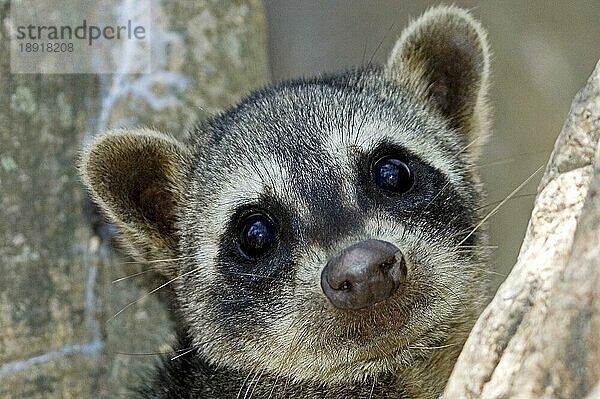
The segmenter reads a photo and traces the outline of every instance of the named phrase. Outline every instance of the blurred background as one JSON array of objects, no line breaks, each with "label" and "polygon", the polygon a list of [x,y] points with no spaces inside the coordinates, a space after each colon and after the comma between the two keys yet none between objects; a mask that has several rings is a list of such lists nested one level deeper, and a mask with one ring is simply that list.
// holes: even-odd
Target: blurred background
[{"label": "blurred background", "polygon": [[[481,171],[487,187],[489,211],[547,160],[568,112],[572,98],[588,78],[600,56],[600,0],[547,1],[543,0],[459,1],[449,3],[469,9],[488,31],[493,54],[491,99],[495,115],[493,133],[481,160]],[[317,1],[265,0],[265,5],[271,73],[274,80],[334,71],[362,64],[373,57],[375,62],[383,63],[403,28],[411,18],[416,18],[427,8],[441,3],[433,1],[380,0],[376,1],[348,0]],[[493,260],[500,275],[494,277],[493,290],[501,282],[515,262],[529,218],[540,173],[490,219],[491,245],[498,245]]]},{"label": "blurred background", "polygon": [[[152,0],[151,44],[154,73],[141,74],[136,65],[141,44],[115,42],[101,60],[118,67],[119,74],[31,74],[11,73],[9,57],[0,58],[0,259],[0,398],[125,398],[130,387],[137,384],[159,354],[172,355],[172,315],[165,305],[168,289],[146,295],[162,283],[147,264],[133,262],[114,245],[114,230],[99,214],[82,189],[76,165],[81,147],[108,129],[147,126],[182,138],[193,121],[233,104],[250,91],[272,81],[339,70],[372,60],[383,62],[406,23],[436,3],[427,1],[370,1]],[[529,0],[455,1],[457,5],[469,8],[489,32],[489,40],[494,53],[491,98],[496,114],[493,134],[479,164],[488,190],[487,209],[491,210],[547,160],[575,93],[586,81],[600,55],[600,0],[553,1]],[[493,261],[498,272],[491,289],[495,289],[514,264],[530,213],[539,175],[490,219],[491,242],[498,247]],[[34,14],[62,16],[63,10],[49,2],[0,0],[0,53],[9,55],[12,27],[10,5],[18,5]],[[112,0],[113,7],[100,6],[98,1],[88,1],[90,21],[103,17],[122,18],[125,10],[134,14],[141,8],[142,0]]]}]

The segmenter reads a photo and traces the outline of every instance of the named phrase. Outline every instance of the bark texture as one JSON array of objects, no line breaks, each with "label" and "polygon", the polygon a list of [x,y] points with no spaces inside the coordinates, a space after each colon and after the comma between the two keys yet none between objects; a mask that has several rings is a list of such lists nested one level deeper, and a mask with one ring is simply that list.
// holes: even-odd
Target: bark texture
[{"label": "bark texture", "polygon": [[[0,60],[0,281],[0,398],[73,398],[124,397],[126,391],[153,362],[155,353],[168,351],[172,335],[169,317],[164,305],[140,280],[146,273],[112,283],[125,275],[146,271],[142,266],[129,264],[111,248],[112,227],[102,222],[86,202],[75,166],[79,150],[92,136],[110,128],[145,125],[181,136],[199,113],[217,110],[234,102],[250,90],[268,81],[263,10],[261,1],[155,1],[152,11],[156,28],[151,39],[159,51],[153,61],[156,72],[142,76],[126,69],[115,75],[11,75],[8,55]],[[9,54],[8,30],[10,14],[8,1],[0,0],[0,52]],[[135,65],[132,53],[119,52],[120,66]],[[123,0],[123,7],[136,3]],[[115,316],[123,308],[130,304],[127,309]]]},{"label": "bark texture", "polygon": [[598,398],[600,394],[600,127],[600,62],[586,84],[574,99],[568,118],[559,136],[539,187],[528,229],[516,265],[474,327],[464,347],[445,391],[444,398]]}]

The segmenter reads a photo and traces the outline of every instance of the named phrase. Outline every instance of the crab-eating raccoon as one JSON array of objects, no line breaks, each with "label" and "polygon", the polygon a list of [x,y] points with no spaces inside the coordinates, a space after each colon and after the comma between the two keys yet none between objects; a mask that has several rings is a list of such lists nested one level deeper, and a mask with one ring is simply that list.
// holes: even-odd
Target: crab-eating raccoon
[{"label": "crab-eating raccoon", "polygon": [[368,66],[332,75],[286,81],[254,92],[235,106],[196,125],[184,142],[148,129],[116,131],[101,136],[84,150],[81,167],[84,182],[98,204],[119,228],[125,246],[138,260],[155,260],[172,286],[183,322],[175,350],[189,352],[174,359],[164,358],[150,378],[138,386],[136,398],[432,398],[440,395],[468,333],[486,299],[486,239],[481,214],[482,190],[474,166],[489,120],[486,98],[490,58],[485,32],[469,13],[456,7],[436,7],[406,27],[384,67]]}]

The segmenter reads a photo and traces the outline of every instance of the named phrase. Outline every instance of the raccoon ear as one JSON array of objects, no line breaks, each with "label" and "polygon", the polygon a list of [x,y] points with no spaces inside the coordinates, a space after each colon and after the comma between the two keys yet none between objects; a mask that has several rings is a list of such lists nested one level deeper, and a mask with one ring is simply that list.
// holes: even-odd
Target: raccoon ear
[{"label": "raccoon ear", "polygon": [[430,9],[405,29],[393,50],[385,68],[387,77],[406,84],[414,88],[448,120],[451,126],[465,133],[469,142],[485,131],[488,118],[488,109],[486,99],[488,85],[490,53],[484,29],[467,11],[453,6],[441,6]]},{"label": "raccoon ear", "polygon": [[[188,154],[184,146],[172,137],[149,130],[141,130],[132,131],[117,131],[106,134],[97,139],[83,151],[80,163],[80,171],[85,185],[101,208],[118,227],[125,245],[132,255],[143,260],[174,256],[178,239],[175,227],[177,220],[177,209],[182,199],[183,172],[182,167]],[[173,274],[168,270],[162,270],[167,275]]]}]

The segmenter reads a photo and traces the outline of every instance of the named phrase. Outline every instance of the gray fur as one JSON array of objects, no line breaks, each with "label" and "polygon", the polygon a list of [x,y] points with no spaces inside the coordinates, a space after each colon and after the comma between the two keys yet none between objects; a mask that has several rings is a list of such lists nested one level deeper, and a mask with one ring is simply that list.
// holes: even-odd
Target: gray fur
[{"label": "gray fur", "polygon": [[[482,228],[474,230],[480,220],[481,188],[472,163],[477,159],[477,144],[487,135],[488,117],[486,98],[490,55],[483,29],[466,11],[453,7],[439,7],[429,11],[405,30],[384,68],[368,67],[335,75],[280,83],[252,94],[236,106],[198,125],[184,144],[150,130],[108,133],[85,150],[81,166],[85,184],[110,218],[117,224],[130,251],[140,259],[179,258],[178,262],[167,262],[163,272],[172,281],[184,322],[180,345],[193,345],[195,352],[170,365],[168,359],[143,392],[143,397],[235,397],[235,392],[258,398],[276,397],[429,398],[440,394],[469,331],[485,301],[486,236]],[[408,262],[407,284],[390,299],[361,311],[342,311],[329,304],[320,287],[320,273],[329,258],[348,245],[368,238],[389,241],[401,249]],[[235,235],[236,215],[255,207],[269,210],[280,223],[280,242],[272,257],[252,263],[236,256]],[[369,162],[380,150],[405,153],[416,173],[415,187],[401,197],[389,199],[370,187]]]}]

